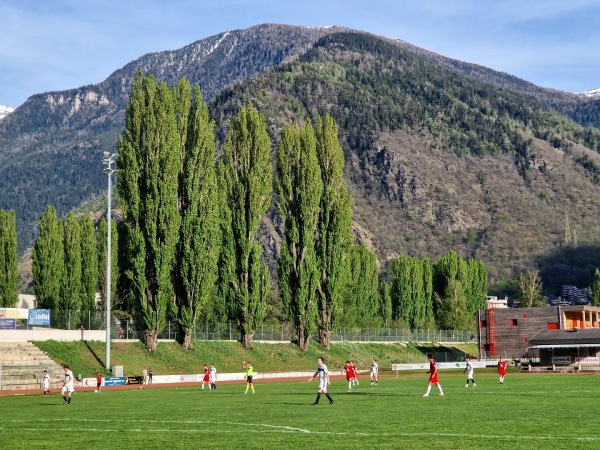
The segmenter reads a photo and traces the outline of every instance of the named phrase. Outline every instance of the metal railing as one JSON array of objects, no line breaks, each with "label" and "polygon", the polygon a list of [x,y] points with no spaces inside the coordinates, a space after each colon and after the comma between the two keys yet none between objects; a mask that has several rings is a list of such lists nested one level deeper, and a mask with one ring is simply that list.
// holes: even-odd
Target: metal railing
[{"label": "metal railing", "polygon": [[[350,341],[355,342],[444,342],[453,343],[476,342],[475,336],[472,332],[464,330],[404,329],[386,327],[378,328],[342,327],[332,332],[331,341],[336,342]],[[85,330],[104,330],[106,326],[105,313],[101,311],[68,311],[50,310],[50,328],[72,330],[76,330],[83,326]],[[199,340],[240,340],[240,333],[235,323],[231,322],[222,323],[204,322],[197,322],[192,332],[192,339]],[[139,317],[126,317],[116,311],[111,318],[111,339],[125,339],[144,340],[145,333],[143,320]],[[254,341],[273,341],[290,342],[296,338],[295,328],[289,321],[280,323],[265,323],[258,328],[254,336]],[[159,339],[176,340],[180,332],[177,320],[171,316],[159,335]],[[17,328],[27,327],[27,320],[22,320]],[[315,342],[319,338],[315,335],[310,338]]]}]

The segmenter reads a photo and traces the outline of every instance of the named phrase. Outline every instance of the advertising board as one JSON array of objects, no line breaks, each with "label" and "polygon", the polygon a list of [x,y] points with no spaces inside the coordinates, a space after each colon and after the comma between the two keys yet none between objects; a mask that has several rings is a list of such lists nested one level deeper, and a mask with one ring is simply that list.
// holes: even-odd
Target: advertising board
[{"label": "advertising board", "polygon": [[50,310],[46,309],[30,309],[28,316],[28,325],[33,326],[50,326]]}]

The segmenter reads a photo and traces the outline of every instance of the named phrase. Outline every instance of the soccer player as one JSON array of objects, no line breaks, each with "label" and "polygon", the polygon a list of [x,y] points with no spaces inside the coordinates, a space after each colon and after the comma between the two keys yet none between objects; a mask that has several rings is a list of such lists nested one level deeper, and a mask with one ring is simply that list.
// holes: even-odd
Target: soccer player
[{"label": "soccer player", "polygon": [[213,390],[216,389],[217,371],[213,363],[211,363],[209,372],[210,386]]},{"label": "soccer player", "polygon": [[469,383],[469,379],[472,383],[474,388],[475,386],[476,388],[476,384],[473,377],[474,375],[474,368],[471,362],[471,358],[467,355],[466,362],[466,367],[464,373],[468,374],[467,375],[467,378],[465,387],[467,387],[468,389]]},{"label": "soccer player", "polygon": [[146,366],[144,366],[142,373],[142,384],[146,385],[147,383],[148,385],[148,371]]},{"label": "soccer player", "polygon": [[498,370],[500,382],[500,384],[503,384],[504,378],[506,374],[506,372],[507,362],[502,358],[504,357],[500,357],[498,364]]},{"label": "soccer player", "polygon": [[204,369],[204,376],[202,380],[202,385],[201,389],[204,390],[204,384],[207,383],[208,385],[209,391],[211,388],[210,375],[210,371],[207,365],[205,363],[203,367]]},{"label": "soccer player", "polygon": [[350,360],[350,364],[352,368],[354,375],[354,377],[352,381],[354,385],[359,385],[359,382],[357,376],[357,368],[355,364],[354,364],[352,360]]},{"label": "soccer player", "polygon": [[62,396],[64,400],[64,404],[71,404],[71,396],[74,391],[74,379],[73,374],[68,365],[66,363],[63,367],[65,372],[65,377],[64,384],[62,390]]},{"label": "soccer player", "polygon": [[101,392],[102,378],[102,377],[100,373],[101,372],[97,372],[96,378],[97,388],[97,392]]},{"label": "soccer player", "polygon": [[149,368],[148,373],[148,384],[152,384],[153,382],[153,372],[152,368]]},{"label": "soccer player", "polygon": [[321,395],[324,393],[329,400],[329,404],[335,403],[327,391],[327,386],[331,384],[329,378],[327,366],[324,363],[323,358],[319,357],[317,360],[318,366],[315,373],[313,375],[307,382],[311,382],[314,378],[319,377],[319,384],[317,396],[315,401],[312,405],[318,405]]},{"label": "soccer player", "polygon": [[430,370],[426,373],[430,374],[428,383],[427,392],[423,396],[428,397],[430,392],[432,384],[436,384],[440,392],[440,396],[444,396],[444,394],[441,385],[439,384],[438,377],[437,363],[433,358],[432,354],[428,354],[428,358],[430,365]]},{"label": "soccer player", "polygon": [[371,385],[375,384],[376,386],[378,383],[378,365],[376,359],[372,360],[370,377],[371,381]]},{"label": "soccer player", "polygon": [[351,389],[352,387],[353,382],[356,378],[355,373],[355,366],[348,360],[344,366],[343,369],[346,375],[347,380],[348,384],[348,389]]},{"label": "soccer player", "polygon": [[43,395],[45,396],[46,394],[51,395],[51,392],[49,386],[50,382],[50,378],[47,371],[48,370],[44,370],[43,381]]},{"label": "soccer player", "polygon": [[251,388],[252,392],[253,395],[255,392],[253,384],[253,369],[252,365],[248,362],[243,361],[243,367],[246,371],[246,389],[244,393],[245,394],[247,394],[249,388]]}]

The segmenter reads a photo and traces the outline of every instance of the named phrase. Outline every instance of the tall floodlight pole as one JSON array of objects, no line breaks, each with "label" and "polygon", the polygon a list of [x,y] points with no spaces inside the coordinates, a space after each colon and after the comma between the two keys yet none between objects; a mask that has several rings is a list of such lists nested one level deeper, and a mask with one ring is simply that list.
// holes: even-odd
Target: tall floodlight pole
[{"label": "tall floodlight pole", "polygon": [[111,154],[108,152],[104,152],[103,164],[107,166],[104,170],[108,177],[108,188],[107,211],[106,217],[107,223],[107,253],[106,284],[106,355],[105,368],[110,371],[110,343],[111,319],[111,290],[112,286],[111,277],[111,260],[112,252],[111,248],[112,244],[111,233],[112,229],[111,222],[111,204],[112,182],[112,175],[117,171],[113,166],[119,154]]}]

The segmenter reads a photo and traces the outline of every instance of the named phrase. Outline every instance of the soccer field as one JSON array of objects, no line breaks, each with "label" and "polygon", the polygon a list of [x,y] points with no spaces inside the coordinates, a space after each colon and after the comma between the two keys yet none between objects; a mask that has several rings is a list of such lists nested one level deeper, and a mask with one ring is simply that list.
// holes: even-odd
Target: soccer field
[{"label": "soccer field", "polygon": [[91,391],[75,393],[71,405],[64,405],[59,393],[49,397],[38,395],[0,397],[0,448],[11,449],[53,448],[106,449],[212,449],[231,448],[254,449],[301,448],[354,449],[408,449],[431,448],[439,449],[600,448],[600,435],[596,411],[600,400],[599,377],[592,375],[509,375],[501,386],[496,376],[475,374],[477,387],[464,388],[464,376],[444,374],[442,370],[440,379],[446,395],[442,398],[434,386],[428,398],[422,396],[426,388],[427,376],[384,378],[374,387],[363,377],[360,385],[348,392],[345,380],[334,380],[329,391],[336,403],[330,406],[323,395],[320,405],[312,406],[317,386],[316,382],[255,383],[256,394],[243,395],[244,384],[221,384],[216,391],[201,391],[199,387],[173,387],[146,389]]}]

